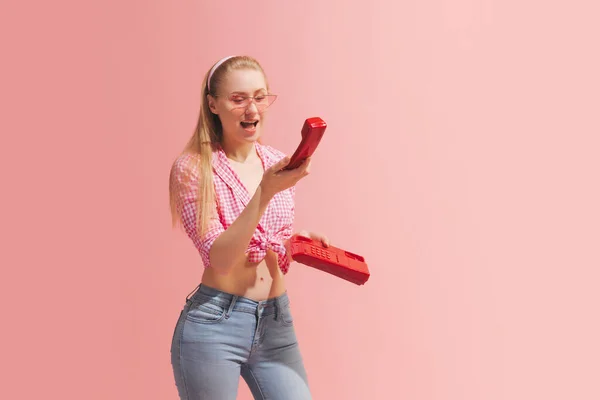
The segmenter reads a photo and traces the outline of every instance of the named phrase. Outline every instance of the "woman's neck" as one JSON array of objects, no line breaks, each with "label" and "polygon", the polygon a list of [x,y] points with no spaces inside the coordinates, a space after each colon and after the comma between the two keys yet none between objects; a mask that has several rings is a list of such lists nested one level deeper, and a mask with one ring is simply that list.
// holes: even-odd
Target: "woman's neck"
[{"label": "woman's neck", "polygon": [[222,144],[222,148],[226,155],[228,159],[232,160],[239,163],[244,163],[251,162],[256,159],[258,159],[258,155],[255,149],[255,142],[245,143],[237,143],[234,145],[224,142]]}]

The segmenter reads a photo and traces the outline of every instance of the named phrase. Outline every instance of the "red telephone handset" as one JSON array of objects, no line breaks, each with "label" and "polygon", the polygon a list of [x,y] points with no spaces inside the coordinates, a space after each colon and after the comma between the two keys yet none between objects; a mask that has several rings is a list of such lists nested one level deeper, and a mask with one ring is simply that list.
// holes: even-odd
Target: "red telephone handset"
[{"label": "red telephone handset", "polygon": [[290,237],[290,248],[291,256],[294,261],[298,262],[322,271],[358,285],[362,285],[366,283],[370,276],[370,272],[366,263],[364,257],[333,246],[324,247],[321,242],[297,234]]},{"label": "red telephone handset", "polygon": [[306,119],[301,132],[302,139],[298,147],[292,156],[287,166],[282,169],[289,170],[299,167],[308,157],[312,156],[320,141],[325,131],[327,124],[320,117],[315,117]]}]

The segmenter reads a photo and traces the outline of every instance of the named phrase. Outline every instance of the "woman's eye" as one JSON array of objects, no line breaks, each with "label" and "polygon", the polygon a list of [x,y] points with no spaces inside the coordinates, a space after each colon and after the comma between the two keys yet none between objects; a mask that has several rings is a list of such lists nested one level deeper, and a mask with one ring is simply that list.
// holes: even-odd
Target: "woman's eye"
[{"label": "woman's eye", "polygon": [[259,96],[255,97],[255,100],[260,102],[265,100],[265,96]]},{"label": "woman's eye", "polygon": [[246,99],[242,97],[234,97],[233,99],[232,97],[232,101],[235,103],[239,103],[238,104],[243,102]]}]

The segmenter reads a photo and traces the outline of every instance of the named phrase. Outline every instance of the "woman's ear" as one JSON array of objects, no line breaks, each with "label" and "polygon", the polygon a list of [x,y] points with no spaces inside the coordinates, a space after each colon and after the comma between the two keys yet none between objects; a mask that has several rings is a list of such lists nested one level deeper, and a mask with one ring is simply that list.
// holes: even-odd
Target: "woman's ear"
[{"label": "woman's ear", "polygon": [[208,94],[207,97],[208,106],[212,113],[217,114],[218,114],[218,112],[216,106],[216,100],[212,95]]}]

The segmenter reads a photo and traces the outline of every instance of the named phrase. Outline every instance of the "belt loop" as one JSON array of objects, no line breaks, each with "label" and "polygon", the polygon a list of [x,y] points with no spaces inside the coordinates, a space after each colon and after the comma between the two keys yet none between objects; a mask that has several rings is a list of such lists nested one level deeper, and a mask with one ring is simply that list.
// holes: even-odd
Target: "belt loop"
[{"label": "belt loop", "polygon": [[233,295],[233,296],[226,314],[226,318],[229,318],[237,301],[238,297],[237,295]]},{"label": "belt loop", "polygon": [[187,302],[191,299],[189,299],[192,294],[198,290],[201,284],[200,284],[194,288],[186,297],[186,302]]}]

